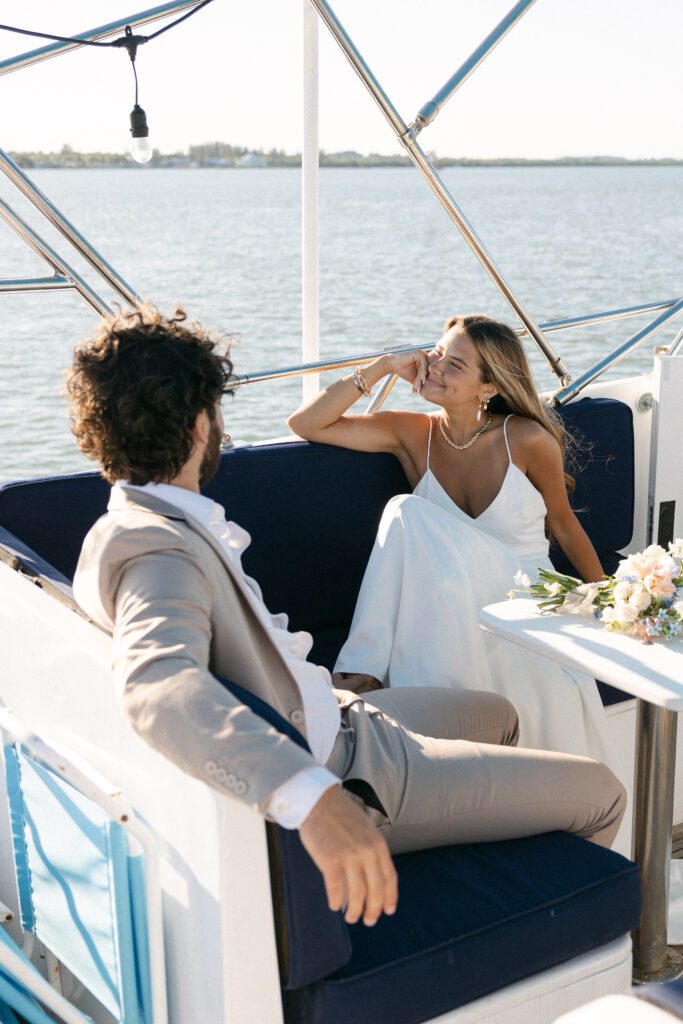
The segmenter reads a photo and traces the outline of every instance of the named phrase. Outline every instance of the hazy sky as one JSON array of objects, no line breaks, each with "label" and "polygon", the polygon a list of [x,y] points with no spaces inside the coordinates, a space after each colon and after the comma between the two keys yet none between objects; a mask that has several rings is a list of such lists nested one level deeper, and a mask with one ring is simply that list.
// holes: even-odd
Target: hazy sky
[{"label": "hazy sky", "polygon": [[[683,158],[683,0],[539,0],[420,138],[424,146],[444,155],[469,157],[595,155]],[[219,140],[254,148],[280,148],[291,152],[301,150],[301,0],[215,0],[206,9],[139,51],[140,104],[147,110],[152,144],[165,151],[184,150],[189,144]],[[128,117],[133,101],[133,78],[125,51],[86,48],[0,78],[0,147],[7,149],[56,149],[67,143],[79,150],[123,151],[128,145]],[[404,118],[409,121],[507,11],[513,0],[335,0],[332,6]],[[329,151],[400,152],[400,144],[321,24],[321,147]],[[0,4],[0,20],[27,28],[69,35],[145,9],[123,0],[22,0],[22,4]],[[42,44],[0,30],[0,60]]]}]

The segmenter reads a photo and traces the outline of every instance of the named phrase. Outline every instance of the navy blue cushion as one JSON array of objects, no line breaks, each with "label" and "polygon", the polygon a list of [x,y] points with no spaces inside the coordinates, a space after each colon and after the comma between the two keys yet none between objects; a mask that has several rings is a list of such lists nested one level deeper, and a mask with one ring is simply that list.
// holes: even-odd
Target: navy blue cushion
[{"label": "navy blue cushion", "polygon": [[396,856],[399,879],[399,904],[395,917],[383,917],[372,930],[358,924],[349,928],[353,950],[350,961],[327,979],[297,991],[285,991],[286,1023],[296,1024],[417,1024],[611,941],[637,926],[640,916],[639,869],[619,855],[564,833],[553,834],[490,844],[456,846]]},{"label": "navy blue cushion", "polygon": [[640,986],[634,990],[634,994],[639,998],[652,1003],[666,1011],[677,1019],[683,1020],[683,979],[679,979],[666,984],[654,983]]},{"label": "navy blue cushion", "polygon": [[[224,456],[218,473],[204,491],[225,507],[227,516],[250,531],[253,542],[242,560],[247,572],[259,581],[267,606],[273,611],[287,611],[292,629],[305,629],[315,634],[323,630],[348,629],[361,581],[385,503],[395,494],[409,492],[409,486],[398,461],[392,455],[355,452],[323,445],[300,442],[236,450]],[[340,647],[346,635],[340,632]]]},{"label": "navy blue cushion", "polygon": [[110,488],[98,473],[83,473],[7,484],[0,488],[0,524],[13,533],[68,579],[72,581],[84,537],[92,525],[106,510]]},{"label": "navy blue cushion", "polygon": [[[347,928],[340,913],[329,911],[322,876],[301,843],[298,832],[271,825],[268,834],[275,916],[277,927],[281,977],[284,984],[298,988],[324,977],[347,962],[351,955],[351,946]],[[267,703],[233,682],[216,677],[240,701],[299,746],[308,750],[308,745],[302,734],[286,719]]]},{"label": "navy blue cushion", "polygon": [[[396,856],[400,897],[397,914],[369,929],[360,924],[348,926],[327,908],[323,879],[301,844],[297,832],[271,829],[271,856],[276,918],[280,917],[279,940],[287,1024],[332,1024],[353,1020],[355,1024],[416,1024],[606,943],[635,927],[640,919],[640,889],[638,867],[618,855],[562,832],[500,843],[453,846]],[[307,746],[301,734],[271,707],[236,684],[221,679],[236,697],[299,745]]]},{"label": "navy blue cushion", "polygon": [[[628,405],[609,399],[587,398],[564,407],[560,411],[566,428],[575,438],[574,454],[575,464],[570,470],[576,481],[576,489],[570,501],[597,551],[606,572],[613,573],[619,560],[618,551],[628,545],[632,539],[635,484],[633,446],[633,417]],[[554,544],[550,553],[554,564],[561,571],[576,575],[575,571],[558,547]]]},{"label": "navy blue cushion", "polygon": [[[614,573],[622,556],[617,549],[628,546],[633,532],[634,480],[633,433],[632,413],[625,404],[606,399],[585,399],[562,408],[561,414],[566,427],[575,438],[574,456],[576,464],[571,469],[576,481],[576,490],[569,500],[596,548],[604,571],[608,574]],[[631,695],[599,680],[597,684],[603,706],[609,706],[632,699]],[[577,572],[557,545],[553,544],[550,552],[553,563],[558,570],[574,576]]]},{"label": "navy blue cushion", "polygon": [[44,577],[48,579],[59,589],[71,597],[71,584],[69,579],[17,537],[4,528],[0,527],[0,545],[5,551],[16,558],[26,573],[35,577]]}]

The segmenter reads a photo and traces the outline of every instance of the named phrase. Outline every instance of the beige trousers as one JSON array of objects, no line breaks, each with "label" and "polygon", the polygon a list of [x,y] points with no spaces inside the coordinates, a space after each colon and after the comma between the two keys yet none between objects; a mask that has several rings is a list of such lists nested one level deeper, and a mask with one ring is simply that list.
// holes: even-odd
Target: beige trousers
[{"label": "beige trousers", "polygon": [[509,839],[556,830],[569,831],[604,846],[612,845],[626,806],[625,790],[609,769],[593,759],[551,752],[517,748],[517,715],[509,701],[493,693],[463,690],[457,691],[421,688],[384,689],[359,697],[346,691],[336,691],[342,707],[342,726],[327,766],[365,801],[368,812],[385,835],[392,851],[397,853],[441,845]]}]

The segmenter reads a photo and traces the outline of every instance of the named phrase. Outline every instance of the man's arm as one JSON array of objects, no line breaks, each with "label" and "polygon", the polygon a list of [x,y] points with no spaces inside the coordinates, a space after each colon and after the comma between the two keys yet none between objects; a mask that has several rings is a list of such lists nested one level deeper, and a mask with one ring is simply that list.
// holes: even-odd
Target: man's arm
[{"label": "man's arm", "polygon": [[235,797],[265,814],[272,792],[303,769],[316,766],[315,759],[236,699],[209,671],[212,598],[206,578],[190,554],[178,547],[144,553],[127,562],[120,571],[115,594],[114,670],[123,688],[123,704],[134,728],[149,743],[185,771],[222,792]]},{"label": "man's arm", "polygon": [[[191,556],[179,548],[142,554],[126,564],[121,572],[115,598],[114,669],[124,687],[124,706],[134,728],[145,740],[186,772],[267,815],[273,792],[303,770],[317,767],[311,755],[274,729],[235,698],[208,670],[211,636],[211,594],[205,577]],[[346,908],[345,919],[352,924],[362,917],[366,925],[374,924],[382,912],[393,913],[397,902],[397,877],[385,840],[360,808],[337,785],[325,791],[300,826],[301,841],[323,876],[330,910]]]}]

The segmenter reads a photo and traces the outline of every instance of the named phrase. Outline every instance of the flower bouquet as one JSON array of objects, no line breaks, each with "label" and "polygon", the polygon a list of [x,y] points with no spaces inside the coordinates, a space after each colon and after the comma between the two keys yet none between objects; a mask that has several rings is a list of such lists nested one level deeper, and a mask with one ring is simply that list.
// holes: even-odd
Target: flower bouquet
[{"label": "flower bouquet", "polygon": [[542,611],[563,613],[596,618],[608,629],[651,642],[656,639],[668,640],[683,634],[683,539],[679,538],[668,545],[668,551],[658,545],[651,545],[641,552],[629,556],[620,562],[615,574],[598,582],[584,583],[580,580],[551,570],[539,570],[539,582],[532,583],[528,576],[519,572],[514,581],[538,601]]}]

